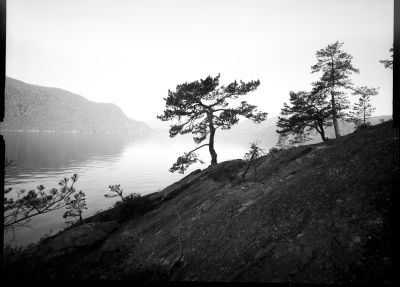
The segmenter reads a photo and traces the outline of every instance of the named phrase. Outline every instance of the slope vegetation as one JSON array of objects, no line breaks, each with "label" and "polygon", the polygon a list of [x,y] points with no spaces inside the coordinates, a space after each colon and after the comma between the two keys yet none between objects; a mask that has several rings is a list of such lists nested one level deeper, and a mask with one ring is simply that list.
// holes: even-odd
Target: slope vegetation
[{"label": "slope vegetation", "polygon": [[[292,148],[262,157],[258,161],[257,180],[251,168],[243,183],[242,175],[247,163],[241,160],[227,161],[203,170],[198,170],[160,192],[145,196],[153,205],[146,214],[136,217],[133,221],[116,223],[109,211],[91,218],[82,226],[64,232],[48,240],[38,247],[41,260],[26,276],[45,278],[88,278],[205,281],[246,281],[316,283],[393,283],[393,252],[397,249],[393,243],[393,203],[392,192],[399,169],[398,160],[398,129],[391,128],[393,122],[389,121],[324,143]],[[97,229],[100,235],[91,241],[86,239]]]}]

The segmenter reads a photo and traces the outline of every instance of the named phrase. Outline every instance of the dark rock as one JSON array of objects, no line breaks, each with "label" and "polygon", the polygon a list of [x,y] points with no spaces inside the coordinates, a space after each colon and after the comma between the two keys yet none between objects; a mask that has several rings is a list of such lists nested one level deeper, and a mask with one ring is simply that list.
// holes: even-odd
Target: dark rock
[{"label": "dark rock", "polygon": [[47,249],[52,251],[54,255],[58,254],[60,250],[90,246],[98,242],[103,240],[113,231],[119,226],[117,221],[110,221],[108,222],[88,223],[65,231],[50,241],[47,245]]},{"label": "dark rock", "polygon": [[160,190],[160,194],[162,194],[162,200],[168,200],[174,197],[180,193],[182,191],[188,187],[193,183],[198,180],[201,175],[201,170],[197,169],[179,181],[169,186],[161,191]]}]

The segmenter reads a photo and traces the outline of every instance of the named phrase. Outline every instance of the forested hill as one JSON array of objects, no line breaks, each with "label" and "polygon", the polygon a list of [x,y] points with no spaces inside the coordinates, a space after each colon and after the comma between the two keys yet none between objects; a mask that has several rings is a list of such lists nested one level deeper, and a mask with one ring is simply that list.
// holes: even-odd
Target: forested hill
[{"label": "forested hill", "polygon": [[57,88],[44,87],[25,83],[6,76],[5,95],[5,117],[4,122],[0,123],[0,130],[50,131],[72,132],[120,133],[139,134],[151,130],[147,124],[128,118],[119,107],[114,104],[92,102],[79,95]]}]

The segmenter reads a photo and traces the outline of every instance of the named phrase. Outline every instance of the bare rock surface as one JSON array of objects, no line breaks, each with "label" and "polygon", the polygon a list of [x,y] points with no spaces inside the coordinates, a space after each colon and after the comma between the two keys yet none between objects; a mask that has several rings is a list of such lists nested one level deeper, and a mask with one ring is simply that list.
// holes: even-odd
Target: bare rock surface
[{"label": "bare rock surface", "polygon": [[118,228],[119,224],[115,221],[110,221],[108,222],[104,222],[88,223],[65,231],[53,239],[47,244],[47,248],[53,252],[57,252],[64,249],[76,248],[88,246],[91,246],[96,243],[102,241],[113,231]]},{"label": "bare rock surface", "polygon": [[392,232],[392,194],[399,171],[398,159],[395,155],[398,144],[398,129],[392,128],[392,122],[386,122],[322,144],[296,147],[265,156],[257,160],[257,181],[251,168],[244,183],[241,176],[246,167],[246,162],[239,160],[226,161],[192,173],[160,192],[147,196],[159,204],[142,216],[119,225],[111,222],[100,224],[86,225],[67,231],[49,243],[53,250],[66,250],[71,246],[93,246],[79,249],[78,253],[69,253],[62,262],[54,260],[47,264],[34,266],[31,272],[41,278],[48,278],[51,273],[56,278],[64,278],[65,274],[74,278],[197,281],[221,281],[299,283],[394,283]]}]

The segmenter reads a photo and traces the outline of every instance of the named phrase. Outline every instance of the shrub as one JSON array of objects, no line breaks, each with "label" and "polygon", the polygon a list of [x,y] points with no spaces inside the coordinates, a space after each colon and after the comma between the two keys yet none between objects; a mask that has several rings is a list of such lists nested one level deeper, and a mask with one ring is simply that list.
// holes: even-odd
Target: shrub
[{"label": "shrub", "polygon": [[259,147],[260,142],[258,141],[254,141],[256,142],[251,143],[250,150],[245,154],[244,159],[244,160],[248,161],[248,165],[246,169],[243,174],[243,181],[245,181],[245,176],[251,165],[253,165],[254,171],[254,178],[256,182],[257,180],[257,159],[264,155],[265,155],[265,150]]},{"label": "shrub", "polygon": [[[12,197],[8,197],[8,194],[12,192],[12,188],[8,188],[4,190],[4,222],[3,229],[5,232],[14,231],[20,228],[28,225],[32,218],[42,214],[48,213],[68,206],[71,196],[76,197],[76,190],[74,185],[78,179],[78,175],[74,173],[73,177],[61,179],[59,183],[60,189],[53,188],[46,192],[44,185],[39,185],[36,190],[29,190],[27,193],[25,190],[15,191]],[[9,162],[5,164],[8,166]]]},{"label": "shrub", "polygon": [[372,126],[371,123],[367,122],[365,123],[363,123],[357,126],[356,125],[355,131],[358,131],[368,127]]},{"label": "shrub", "polygon": [[137,216],[142,215],[151,209],[153,205],[151,201],[146,197],[141,197],[141,195],[136,193],[129,194],[128,196],[123,196],[123,189],[121,189],[119,184],[117,185],[110,185],[109,187],[111,192],[118,193],[115,195],[111,194],[107,194],[104,196],[109,198],[117,196],[121,197],[121,201],[117,201],[114,206],[109,217],[119,220],[119,221],[132,220]]},{"label": "shrub", "polygon": [[[81,191],[77,192],[79,193],[74,194],[74,199],[67,198],[66,209],[68,210],[64,213],[63,218],[67,219],[65,223],[73,225],[77,224],[81,225],[83,222],[82,214],[84,209],[87,209],[86,204],[85,198],[85,194]],[[76,221],[73,219],[77,218],[77,220]]]},{"label": "shrub", "polygon": [[269,149],[268,154],[274,154],[274,155],[278,153],[283,150],[285,149],[282,148],[273,147]]}]

